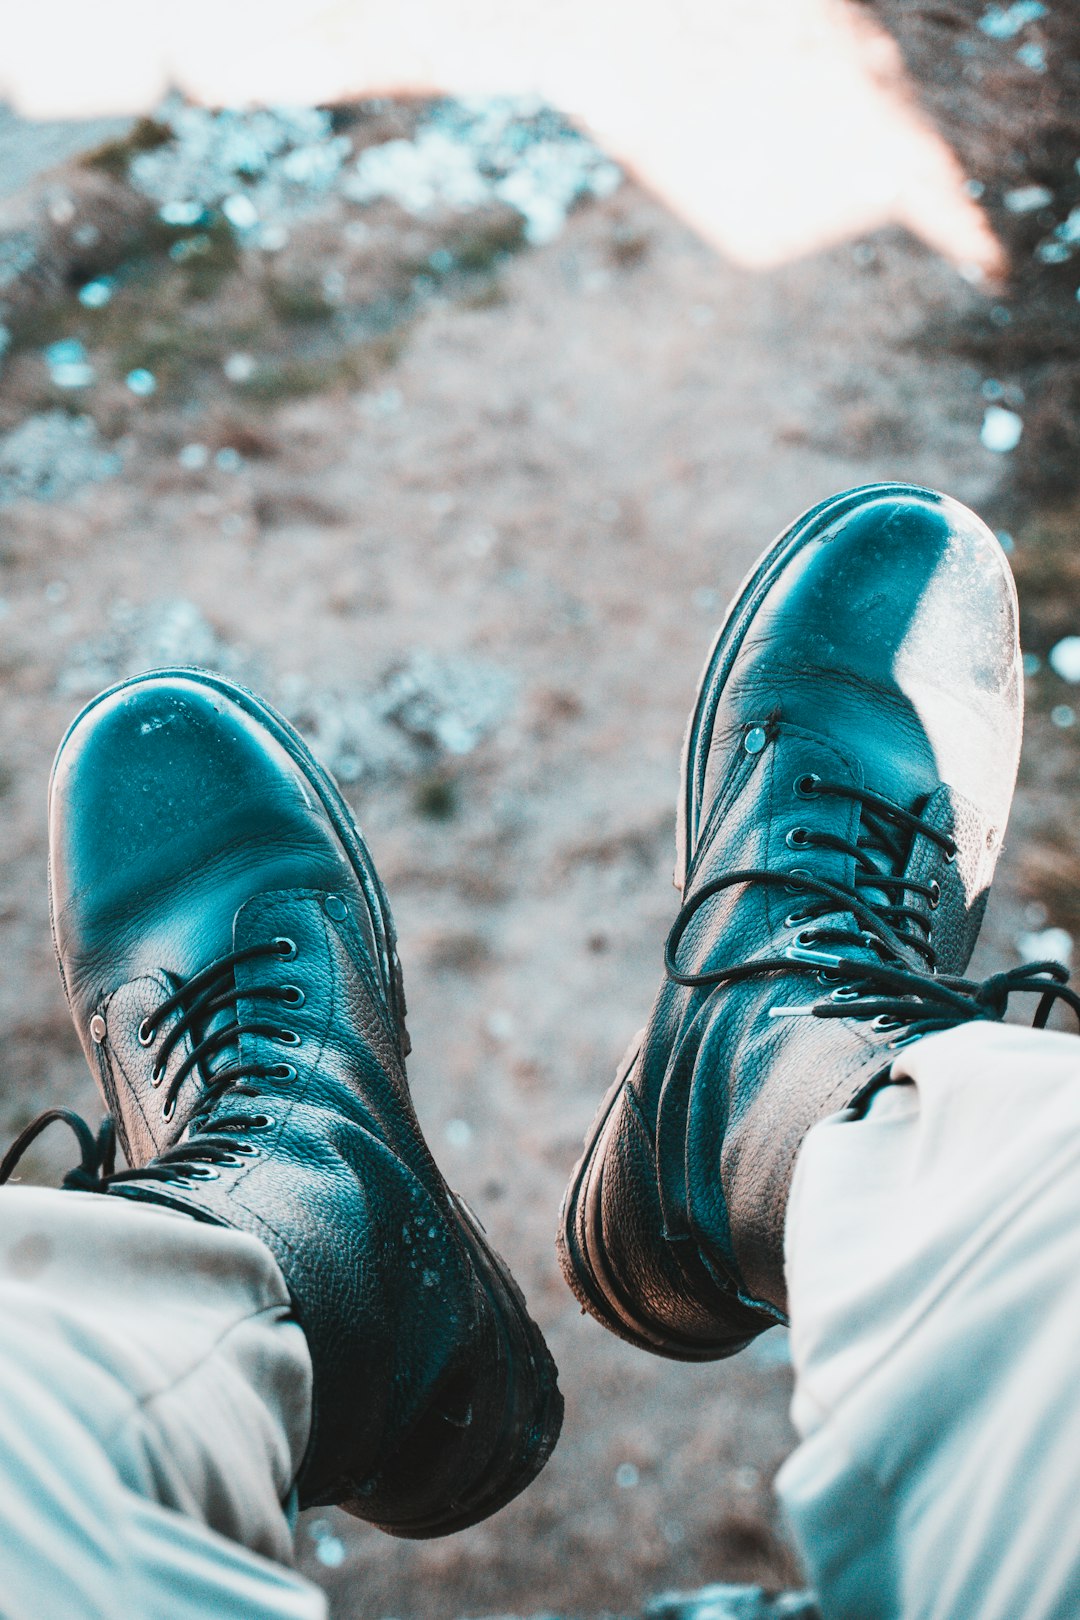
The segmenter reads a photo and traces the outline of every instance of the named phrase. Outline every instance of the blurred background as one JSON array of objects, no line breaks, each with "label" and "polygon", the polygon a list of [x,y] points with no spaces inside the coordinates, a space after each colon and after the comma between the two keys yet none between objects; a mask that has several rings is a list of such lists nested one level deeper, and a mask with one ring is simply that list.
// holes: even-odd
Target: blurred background
[{"label": "blurred background", "polygon": [[[1020,586],[1029,716],[1017,806],[977,965],[982,971],[1070,951],[1080,932],[1080,552],[1080,16],[1062,0],[789,0],[515,4],[413,0],[384,15],[363,0],[146,8],[115,0],[80,9],[54,0],[17,22],[0,74],[0,938],[0,1123],[4,1140],[49,1102],[99,1109],[67,1016],[48,941],[44,796],[53,749],[76,710],[105,684],[153,664],[195,662],[243,679],[285,710],[344,784],[391,893],[406,967],[417,1106],[438,1158],[515,1268],[559,1359],[568,1408],[563,1441],[535,1487],[490,1522],[444,1543],[400,1544],[325,1510],[300,1522],[301,1561],[342,1619],[449,1620],[470,1615],[639,1615],[652,1593],[720,1580],[796,1585],[800,1575],[771,1502],[769,1482],[791,1444],[787,1339],[776,1329],[734,1362],[701,1368],[651,1361],[580,1317],[553,1261],[557,1202],[599,1097],[651,1002],[672,914],[673,809],[679,745],[696,678],[726,601],[759,550],[803,508],[841,487],[891,477],[945,488],[983,513],[1010,553]],[[42,1180],[67,1166],[67,1142],[40,1151],[28,1174]]]}]

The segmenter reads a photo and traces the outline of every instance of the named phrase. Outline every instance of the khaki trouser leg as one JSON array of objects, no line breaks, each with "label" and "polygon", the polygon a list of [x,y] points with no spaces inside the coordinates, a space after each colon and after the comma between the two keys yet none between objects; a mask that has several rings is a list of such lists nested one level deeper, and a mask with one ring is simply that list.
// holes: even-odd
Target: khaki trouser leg
[{"label": "khaki trouser leg", "polygon": [[892,1073],[909,1083],[884,1089],[861,1121],[842,1114],[815,1127],[802,1147],[787,1216],[787,1267],[796,1385],[792,1416],[803,1441],[776,1481],[828,1620],[1074,1620],[1080,1612],[1080,1040],[982,1022],[925,1039],[901,1054]]},{"label": "khaki trouser leg", "polygon": [[158,1208],[110,1197],[14,1186],[0,1190],[0,1612],[6,1620],[225,1620],[325,1620],[323,1595],[294,1571],[287,1505],[310,1427],[311,1363],[303,1333],[289,1317],[288,1291],[271,1253],[255,1239]]}]

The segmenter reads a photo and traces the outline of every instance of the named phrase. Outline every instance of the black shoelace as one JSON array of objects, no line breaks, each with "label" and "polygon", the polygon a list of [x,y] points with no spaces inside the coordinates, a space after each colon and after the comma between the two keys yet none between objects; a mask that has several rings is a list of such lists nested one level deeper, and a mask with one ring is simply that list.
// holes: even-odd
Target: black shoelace
[{"label": "black shoelace", "polygon": [[[196,1070],[206,1081],[195,1104],[175,1127],[168,1147],[143,1169],[115,1170],[115,1126],[107,1115],[97,1135],[74,1110],[56,1108],[45,1111],[20,1133],[0,1162],[0,1184],[7,1182],[30,1145],[51,1124],[59,1120],[71,1127],[80,1145],[81,1163],[63,1177],[63,1187],[104,1192],[110,1184],[129,1180],[211,1179],[216,1164],[239,1164],[259,1151],[244,1139],[249,1132],[265,1129],[273,1123],[271,1115],[244,1109],[211,1118],[214,1108],[226,1092],[237,1098],[257,1099],[263,1094],[257,1082],[294,1080],[297,1072],[291,1064],[240,1060],[240,1036],[249,1035],[295,1046],[301,1038],[279,1021],[234,1019],[213,1030],[208,1026],[216,1014],[244,1000],[272,999],[295,1007],[303,1001],[303,992],[295,985],[260,984],[238,987],[234,970],[239,963],[260,958],[296,956],[296,943],[283,937],[277,939],[230,952],[185,981],[142,1022],[137,1035],[141,1046],[152,1047],[163,1022],[179,1009],[180,1015],[157,1046],[151,1071],[151,1085],[162,1084],[170,1055],[188,1032],[194,1036],[193,1047],[171,1077],[162,1105],[162,1118],[172,1121],[178,1096],[187,1078]],[[237,1059],[210,1071],[207,1061],[233,1046]]]},{"label": "black shoelace", "polygon": [[[773,1006],[770,1015],[873,1019],[879,1029],[898,1032],[890,1044],[897,1045],[966,1020],[1004,1019],[1010,995],[1031,992],[1041,996],[1032,1026],[1044,1028],[1056,1001],[1063,1001],[1080,1018],[1080,996],[1068,986],[1069,971],[1056,961],[1033,962],[978,981],[938,973],[928,914],[905,903],[906,894],[923,895],[932,911],[939,901],[938,883],[920,884],[896,874],[914,835],[922,834],[938,845],[948,862],[956,858],[955,841],[920,817],[867,790],[807,775],[795,785],[801,796],[831,795],[855,799],[862,807],[861,830],[855,844],[832,834],[797,828],[788,837],[789,848],[837,850],[855,860],[854,881],[849,885],[828,882],[796,867],[787,873],[751,867],[723,874],[696,889],[679,911],[665,946],[665,968],[670,981],[690,989],[709,989],[768,975],[806,974],[833,988],[826,999],[804,1006]],[[798,910],[787,917],[788,925],[803,924],[783,953],[688,974],[678,967],[678,949],[692,920],[709,901],[727,890],[754,882],[781,887],[799,896]],[[852,915],[856,929],[824,920],[838,912]],[[859,948],[875,953],[877,960],[847,956],[844,951]],[[912,953],[926,966],[911,966]]]}]

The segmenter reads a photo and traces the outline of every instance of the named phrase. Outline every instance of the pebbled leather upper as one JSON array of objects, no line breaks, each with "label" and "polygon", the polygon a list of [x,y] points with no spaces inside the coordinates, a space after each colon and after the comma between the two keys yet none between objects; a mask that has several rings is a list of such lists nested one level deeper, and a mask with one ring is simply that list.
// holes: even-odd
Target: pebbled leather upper
[{"label": "pebbled leather upper", "polygon": [[[278,1259],[311,1351],[315,1377],[313,1430],[299,1482],[303,1503],[336,1502],[398,1534],[437,1535],[487,1515],[528,1483],[555,1445],[561,1411],[553,1363],[508,1271],[441,1179],[416,1120],[405,1076],[404,1015],[390,913],[373,867],[338,793],[296,735],[257,699],[219,678],[192,671],[143,676],[100,698],[75,722],[59,750],[51,791],[51,886],[57,955],[76,1026],[135,1176],[112,1181],[111,1194],[156,1202],[260,1236]],[[157,1021],[154,1014],[190,979],[229,953],[246,951],[203,1011],[185,1001]],[[215,1031],[221,1038],[181,1081],[181,1067]]]},{"label": "pebbled leather upper", "polygon": [[[753,868],[776,877],[725,889],[692,912],[678,949],[679,971],[692,976],[799,951],[807,893],[781,880],[801,872],[851,890],[856,860],[840,847],[799,846],[800,834],[857,845],[866,815],[857,790],[879,794],[955,840],[954,859],[926,833],[910,834],[899,870],[913,882],[935,887],[934,899],[907,892],[903,901],[927,920],[938,973],[963,974],[972,953],[1009,812],[1020,744],[1021,694],[1015,589],[998,543],[974,514],[948,498],[907,485],[852,492],[810,512],[765,553],[730,610],[705,671],[688,733],[680,811],[680,881],[687,902],[722,875]],[[810,1126],[845,1106],[893,1061],[892,1031],[865,1017],[815,1018],[810,1009],[844,987],[806,973],[771,972],[710,988],[687,988],[664,978],[651,1015],[589,1137],[565,1207],[561,1244],[563,1268],[583,1303],[613,1329],[664,1354],[696,1358],[730,1354],[784,1313],[783,1224],[794,1159]],[[816,909],[813,924],[858,931],[853,913]],[[852,789],[852,794],[804,796],[811,776]],[[844,962],[881,960],[868,942],[843,946]],[[926,970],[913,946],[902,954],[910,969]],[[867,884],[859,898],[886,904],[886,895]]]}]

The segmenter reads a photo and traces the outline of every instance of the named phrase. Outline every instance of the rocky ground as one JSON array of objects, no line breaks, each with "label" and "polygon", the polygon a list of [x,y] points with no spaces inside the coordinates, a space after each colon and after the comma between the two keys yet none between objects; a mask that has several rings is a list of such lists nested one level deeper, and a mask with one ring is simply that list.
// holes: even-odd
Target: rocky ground
[{"label": "rocky ground", "polygon": [[[1075,638],[1080,632],[1073,404],[1077,319],[1070,225],[1078,189],[1066,122],[1072,57],[1038,16],[1009,36],[980,28],[981,6],[876,7],[899,37],[915,82],[985,196],[1013,258],[1012,284],[984,291],[897,229],[758,273],[735,269],[554,123],[541,129],[563,169],[418,214],[356,162],[364,152],[433,128],[426,104],[370,103],[288,136],[259,180],[251,157],[182,214],[166,161],[196,136],[159,121],[51,172],[8,200],[0,226],[0,291],[8,340],[0,378],[0,913],[7,969],[0,984],[0,1090],[4,1139],[48,1101],[97,1110],[56,979],[46,921],[44,793],[54,746],[78,706],[109,680],[155,663],[195,661],[243,677],[288,711],[342,778],[393,898],[406,969],[416,1103],[439,1160],[514,1266],[558,1358],[568,1408],[563,1442],[534,1488],[490,1522],[444,1543],[399,1544],[330,1511],[306,1517],[299,1534],[303,1566],[330,1591],[334,1615],[425,1620],[490,1614],[639,1615],[648,1594],[726,1580],[795,1586],[800,1574],[770,1500],[770,1480],[790,1446],[787,1342],[777,1329],[732,1363],[691,1368],[646,1359],[581,1317],[553,1262],[554,1213],[584,1131],[621,1051],[648,1011],[674,906],[672,814],[679,744],[696,677],[724,604],[761,547],[804,506],[846,485],[897,477],[948,489],[1008,533],[1024,601],[1030,716],[1018,805],[979,960],[1004,967],[1080,932]],[[986,448],[989,408],[1023,423],[1015,452]],[[1012,66],[1025,44],[1043,47],[1046,73]],[[65,1165],[66,1142],[30,1167],[42,1179]],[[1019,210],[1006,199],[1027,184],[1051,196]],[[255,224],[236,201],[270,182]]]}]

